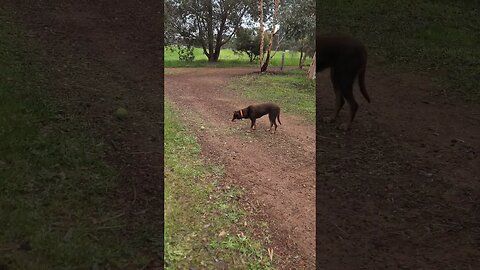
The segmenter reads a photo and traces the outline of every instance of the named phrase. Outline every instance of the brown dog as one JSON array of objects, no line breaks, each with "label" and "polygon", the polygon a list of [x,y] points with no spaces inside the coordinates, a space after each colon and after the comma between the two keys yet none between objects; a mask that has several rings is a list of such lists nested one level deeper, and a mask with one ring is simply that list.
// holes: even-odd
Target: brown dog
[{"label": "brown dog", "polygon": [[[280,116],[280,108],[278,105],[271,103],[263,103],[265,104],[251,105],[245,108],[234,112],[232,122],[236,119],[247,119],[247,118],[251,120],[251,129],[255,131],[256,125],[256,119],[268,114],[270,122],[270,127],[267,131],[275,132],[277,128],[276,119],[281,124],[279,116]],[[272,130],[272,128],[274,125],[276,129]]]},{"label": "brown dog", "polygon": [[320,72],[327,68],[331,68],[331,79],[336,96],[335,111],[330,117],[324,117],[323,121],[327,123],[333,122],[342,108],[346,99],[350,107],[350,117],[349,121],[338,126],[339,129],[346,130],[350,129],[352,123],[359,106],[354,97],[353,92],[353,84],[358,75],[359,87],[361,92],[365,99],[370,103],[370,99],[365,87],[365,75],[367,59],[367,54],[365,46],[361,42],[346,34],[332,34],[318,34],[316,38],[316,72]]}]

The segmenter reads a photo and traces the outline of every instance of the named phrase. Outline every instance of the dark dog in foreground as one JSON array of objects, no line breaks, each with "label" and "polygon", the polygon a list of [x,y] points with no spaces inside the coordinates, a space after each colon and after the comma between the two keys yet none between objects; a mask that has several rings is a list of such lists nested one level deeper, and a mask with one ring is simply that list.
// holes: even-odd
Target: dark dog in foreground
[{"label": "dark dog in foreground", "polygon": [[[271,103],[263,103],[265,104],[252,105],[240,110],[234,112],[232,122],[236,119],[251,119],[251,129],[255,131],[256,125],[256,119],[260,118],[265,115],[268,114],[270,122],[270,127],[267,131],[275,132],[277,128],[276,120],[278,120],[278,123],[281,124],[280,119],[280,108],[278,105]],[[272,128],[274,125],[275,129],[273,131]]]},{"label": "dark dog in foreground", "polygon": [[361,42],[346,34],[317,34],[316,41],[316,72],[320,72],[330,67],[331,75],[331,79],[336,96],[335,111],[330,117],[324,117],[323,121],[327,123],[333,122],[342,108],[346,99],[350,107],[350,118],[348,122],[341,124],[338,128],[344,130],[349,130],[359,106],[354,97],[353,92],[353,84],[358,75],[359,87],[361,92],[365,99],[370,103],[370,99],[365,87],[365,76],[367,60],[367,54],[365,46]]}]

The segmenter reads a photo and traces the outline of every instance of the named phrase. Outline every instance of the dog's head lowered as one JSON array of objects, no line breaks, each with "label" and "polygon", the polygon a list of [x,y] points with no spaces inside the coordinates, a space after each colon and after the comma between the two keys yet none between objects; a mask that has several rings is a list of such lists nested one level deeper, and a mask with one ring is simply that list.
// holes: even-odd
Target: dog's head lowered
[{"label": "dog's head lowered", "polygon": [[234,119],[243,119],[243,112],[240,110],[234,112],[232,122],[236,120]]}]

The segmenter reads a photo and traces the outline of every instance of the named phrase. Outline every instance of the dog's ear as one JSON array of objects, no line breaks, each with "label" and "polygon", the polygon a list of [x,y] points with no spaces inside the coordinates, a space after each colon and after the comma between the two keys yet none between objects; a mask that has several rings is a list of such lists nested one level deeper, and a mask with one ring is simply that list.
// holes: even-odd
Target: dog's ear
[{"label": "dog's ear", "polygon": [[235,121],[237,113],[235,110],[233,114],[232,122]]}]

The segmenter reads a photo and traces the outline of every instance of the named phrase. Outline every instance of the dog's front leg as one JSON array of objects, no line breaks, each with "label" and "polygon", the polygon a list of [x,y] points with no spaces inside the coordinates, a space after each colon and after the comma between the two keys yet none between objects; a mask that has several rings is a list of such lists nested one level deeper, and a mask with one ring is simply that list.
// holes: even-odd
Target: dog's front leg
[{"label": "dog's front leg", "polygon": [[255,118],[251,118],[251,130],[255,130],[256,128],[256,119]]}]

